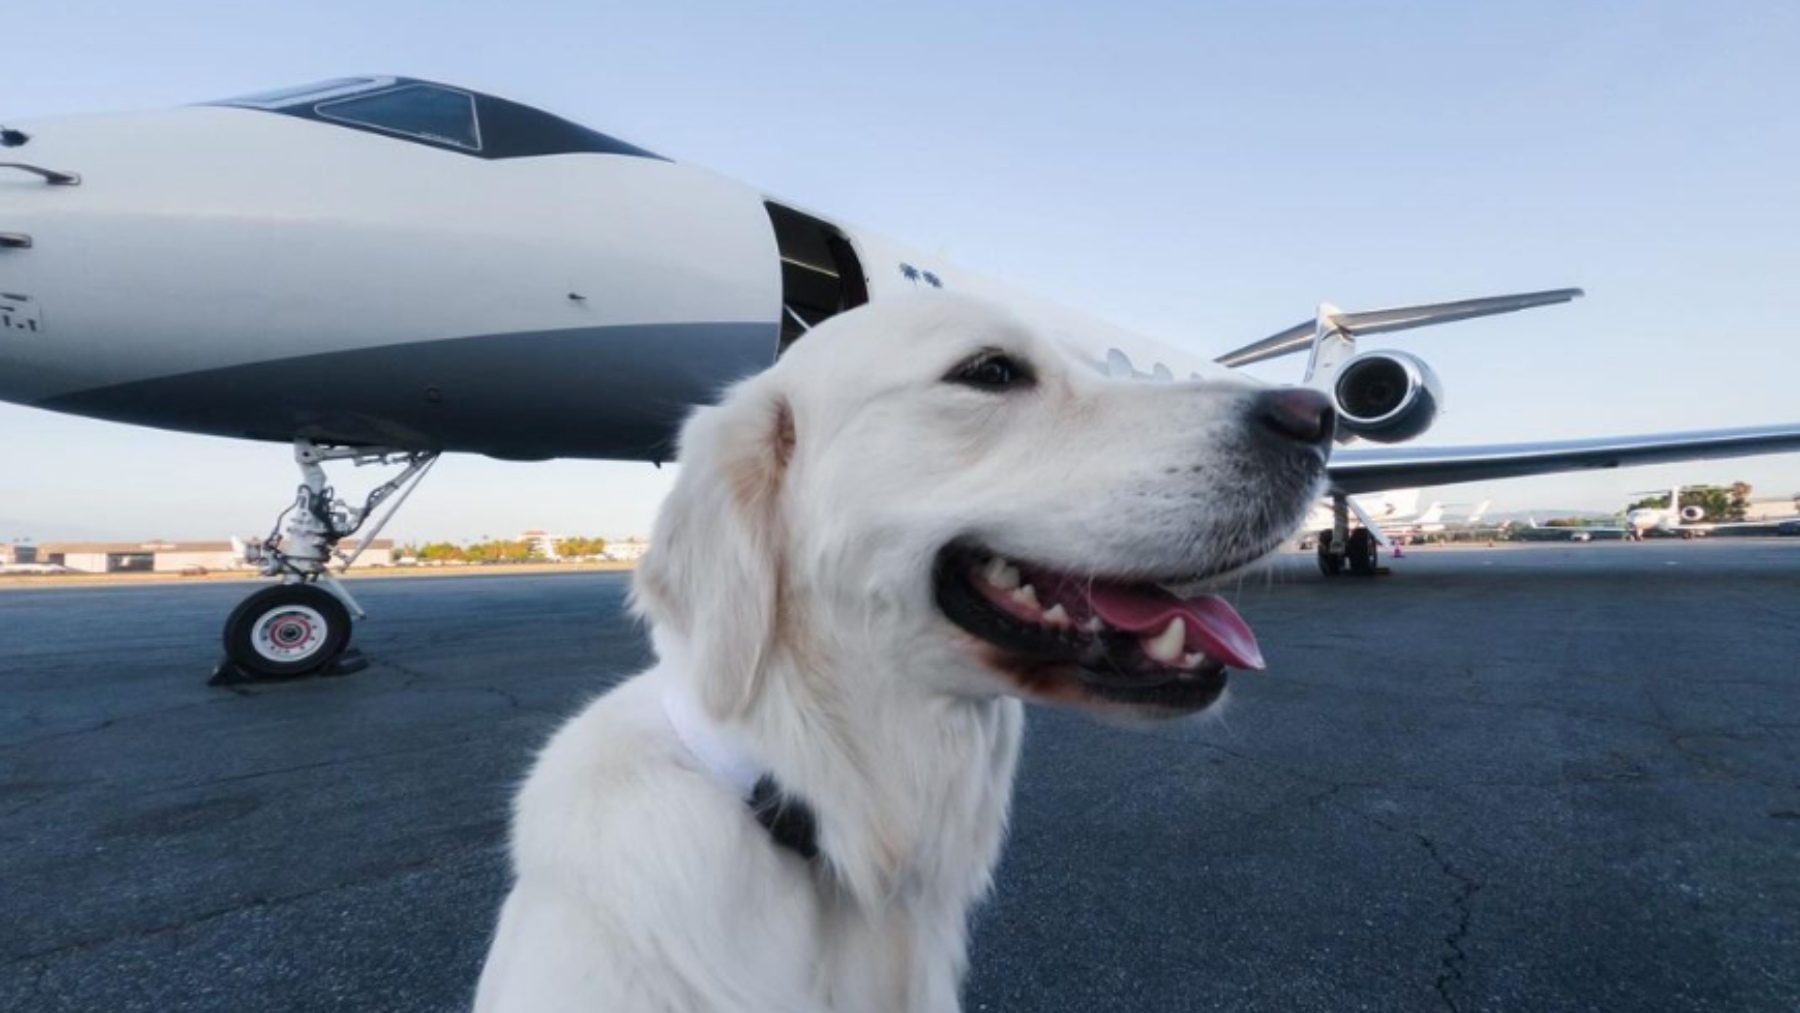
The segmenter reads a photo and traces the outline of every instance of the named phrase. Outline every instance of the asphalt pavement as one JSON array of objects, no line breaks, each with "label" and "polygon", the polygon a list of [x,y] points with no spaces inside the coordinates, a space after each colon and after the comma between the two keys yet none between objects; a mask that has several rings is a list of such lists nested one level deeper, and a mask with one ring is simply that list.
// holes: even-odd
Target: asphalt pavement
[{"label": "asphalt pavement", "polygon": [[[966,1010],[1789,1011],[1800,1009],[1800,538],[1411,551],[1389,578],[1324,580],[1298,555],[1229,593],[1261,636],[1270,672],[1237,678],[1223,717],[1132,731],[1041,708],[1032,714],[1010,841],[994,898],[977,914]],[[509,792],[557,721],[648,660],[646,641],[623,610],[624,575],[365,580],[355,590],[371,614],[356,639],[374,663],[358,675],[228,690],[205,686],[222,619],[248,585],[0,590],[0,1011],[452,1011],[466,1006],[507,877],[502,846]]]}]

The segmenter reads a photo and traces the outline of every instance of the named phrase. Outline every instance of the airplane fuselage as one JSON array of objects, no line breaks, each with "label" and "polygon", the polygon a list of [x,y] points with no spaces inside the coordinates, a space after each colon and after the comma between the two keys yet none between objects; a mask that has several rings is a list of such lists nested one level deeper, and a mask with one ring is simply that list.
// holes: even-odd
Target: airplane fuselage
[{"label": "airplane fuselage", "polygon": [[[1074,316],[881,238],[826,221],[717,174],[683,165],[513,102],[409,79],[354,79],[298,92],[153,112],[16,124],[27,143],[0,150],[0,160],[80,176],[60,185],[23,168],[0,168],[0,233],[26,238],[0,253],[0,399],[86,416],[219,436],[475,452],[510,458],[580,457],[660,460],[669,453],[673,428],[691,405],[712,401],[728,383],[766,367],[812,323],[864,301],[935,286],[987,293],[1066,327]],[[1094,360],[1178,362],[1184,376],[1208,367],[1140,337],[1085,319],[1077,330]]]}]

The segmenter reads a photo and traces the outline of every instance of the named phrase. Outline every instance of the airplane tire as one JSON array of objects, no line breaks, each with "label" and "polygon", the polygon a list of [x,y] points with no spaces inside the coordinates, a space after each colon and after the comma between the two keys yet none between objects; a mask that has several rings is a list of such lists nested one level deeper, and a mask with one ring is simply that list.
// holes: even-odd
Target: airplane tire
[{"label": "airplane tire", "polygon": [[338,657],[348,645],[351,635],[351,619],[345,606],[332,594],[312,584],[286,584],[262,589],[241,602],[228,617],[223,632],[224,649],[229,660],[252,675],[268,678],[290,678],[309,674],[325,667]]},{"label": "airplane tire", "polygon": [[1359,528],[1349,534],[1345,559],[1352,574],[1365,577],[1374,573],[1378,565],[1377,544],[1371,532],[1365,528]]},{"label": "airplane tire", "polygon": [[1331,551],[1333,544],[1333,531],[1327,530],[1320,533],[1318,538],[1317,549],[1318,562],[1322,574],[1328,577],[1338,576],[1341,571],[1344,558]]}]

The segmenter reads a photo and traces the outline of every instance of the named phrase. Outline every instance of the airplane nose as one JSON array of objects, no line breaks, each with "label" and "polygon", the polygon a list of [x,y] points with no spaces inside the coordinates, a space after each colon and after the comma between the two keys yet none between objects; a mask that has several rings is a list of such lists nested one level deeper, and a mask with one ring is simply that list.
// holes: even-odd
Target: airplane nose
[{"label": "airplane nose", "polygon": [[1335,427],[1335,413],[1332,400],[1323,393],[1305,387],[1285,387],[1258,393],[1252,402],[1251,413],[1258,423],[1278,436],[1301,443],[1322,446],[1331,440]]}]

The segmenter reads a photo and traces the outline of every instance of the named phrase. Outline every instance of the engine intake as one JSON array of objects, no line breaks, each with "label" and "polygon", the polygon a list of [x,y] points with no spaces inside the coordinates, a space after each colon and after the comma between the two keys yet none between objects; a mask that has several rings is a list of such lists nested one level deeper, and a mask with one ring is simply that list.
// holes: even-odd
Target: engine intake
[{"label": "engine intake", "polygon": [[1344,435],[1385,443],[1401,442],[1425,433],[1433,423],[1441,405],[1442,388],[1435,374],[1421,359],[1403,352],[1379,351],[1356,355],[1341,367],[1333,390],[1339,416],[1338,430]]},{"label": "engine intake", "polygon": [[1705,512],[1703,508],[1697,505],[1691,505],[1680,509],[1680,516],[1683,522],[1692,523],[1703,520],[1705,516]]}]

